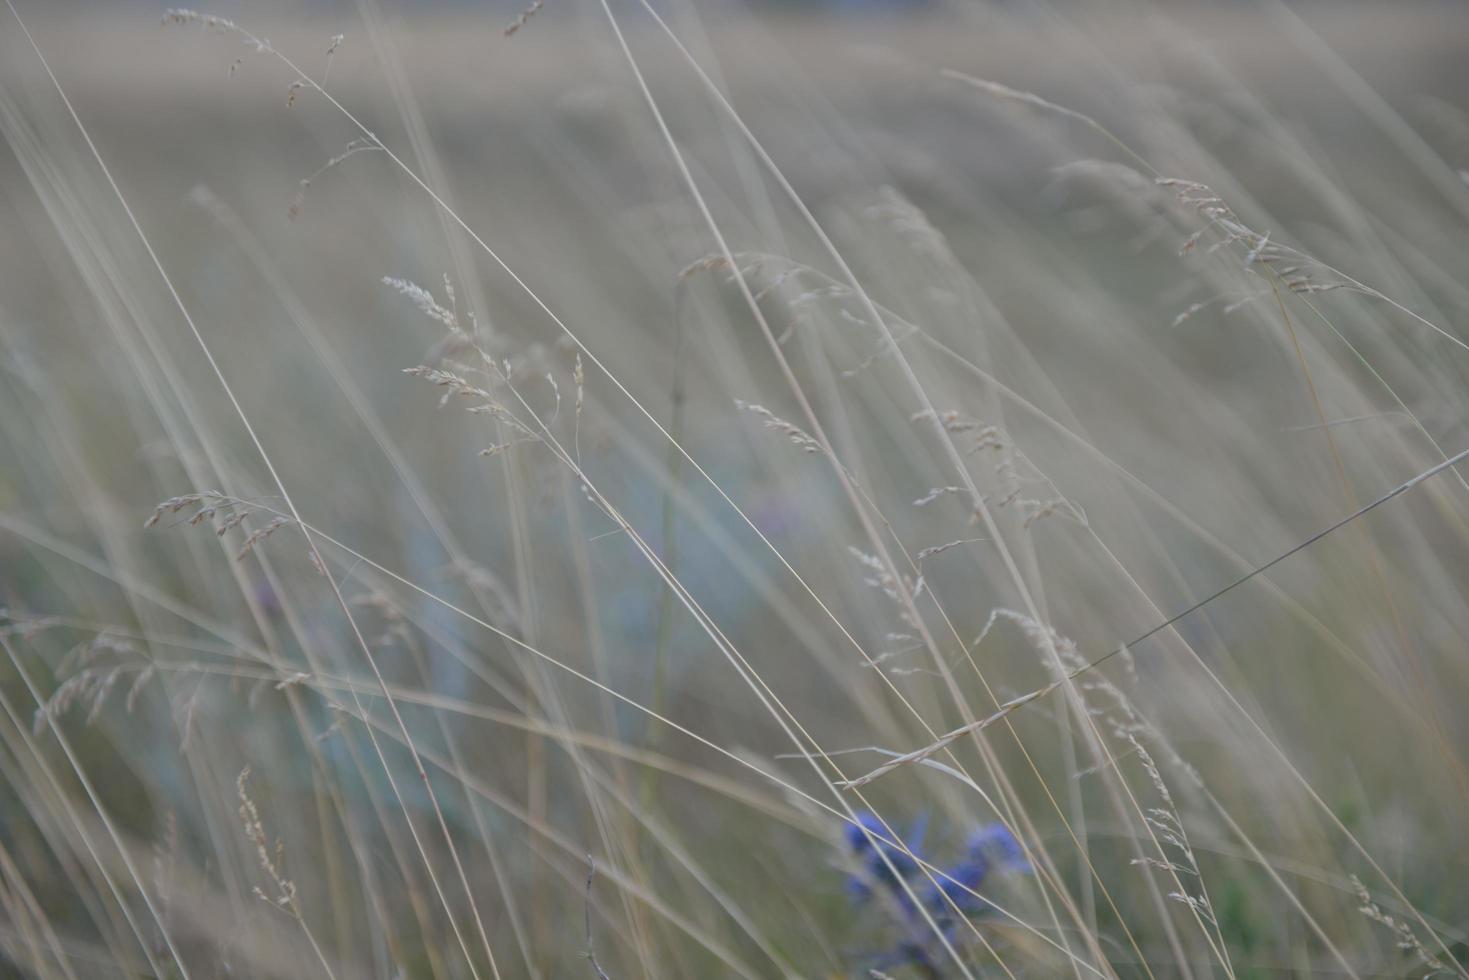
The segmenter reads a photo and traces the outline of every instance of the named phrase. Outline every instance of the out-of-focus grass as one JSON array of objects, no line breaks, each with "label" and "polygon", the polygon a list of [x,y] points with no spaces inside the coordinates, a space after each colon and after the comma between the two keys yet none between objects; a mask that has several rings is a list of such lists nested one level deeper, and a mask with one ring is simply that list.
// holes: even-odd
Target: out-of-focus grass
[{"label": "out-of-focus grass", "polygon": [[[0,35],[0,596],[4,618],[0,953],[22,975],[478,976],[651,975],[1237,976],[1462,974],[1464,899],[1464,481],[1445,472],[1003,719],[854,790],[837,787],[1112,651],[1469,444],[1463,393],[1468,135],[1456,41],[1469,23],[1456,7],[975,9],[856,20],[707,16],[680,5],[667,22],[770,155],[764,158],[643,8],[613,9],[688,172],[680,168],[601,9],[545,8],[510,39],[494,14],[392,18],[366,3],[337,19],[224,11],[318,79],[337,33],[326,87],[373,135],[236,33],[119,18],[26,20],[178,294],[176,302],[14,16]],[[906,884],[854,904],[843,879],[893,847],[851,846],[842,828],[869,810],[893,842],[930,820]],[[989,874],[955,905],[930,899],[977,826],[1011,828],[1032,870]]]}]

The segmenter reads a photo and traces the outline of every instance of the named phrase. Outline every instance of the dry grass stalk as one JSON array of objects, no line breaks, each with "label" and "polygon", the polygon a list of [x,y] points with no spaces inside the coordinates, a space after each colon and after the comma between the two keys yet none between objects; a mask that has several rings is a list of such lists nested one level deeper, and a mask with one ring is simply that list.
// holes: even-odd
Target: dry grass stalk
[{"label": "dry grass stalk", "polygon": [[764,427],[778,432],[786,436],[791,443],[804,452],[811,453],[820,453],[822,448],[819,442],[798,426],[776,415],[764,406],[735,399],[735,406],[741,411],[747,412],[760,418]]},{"label": "dry grass stalk", "polygon": [[531,0],[530,4],[518,15],[516,19],[503,30],[503,36],[511,37],[528,24],[531,19],[538,13],[543,5],[544,0]]}]

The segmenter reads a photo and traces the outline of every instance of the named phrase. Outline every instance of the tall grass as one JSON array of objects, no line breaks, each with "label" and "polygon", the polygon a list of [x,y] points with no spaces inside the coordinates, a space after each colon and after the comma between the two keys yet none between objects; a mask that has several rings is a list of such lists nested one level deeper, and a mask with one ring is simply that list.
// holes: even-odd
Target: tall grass
[{"label": "tall grass", "polygon": [[1453,7],[1170,10],[1138,4],[943,10],[850,20],[615,3],[397,17],[368,0],[326,25],[298,13],[254,23],[171,9],[155,33],[112,13],[67,22],[8,0],[0,40],[0,255],[0,734],[0,959],[15,975],[208,977],[833,976],[1053,977],[1467,976],[1465,673],[1465,342],[1469,129],[1450,42],[1469,22]]}]

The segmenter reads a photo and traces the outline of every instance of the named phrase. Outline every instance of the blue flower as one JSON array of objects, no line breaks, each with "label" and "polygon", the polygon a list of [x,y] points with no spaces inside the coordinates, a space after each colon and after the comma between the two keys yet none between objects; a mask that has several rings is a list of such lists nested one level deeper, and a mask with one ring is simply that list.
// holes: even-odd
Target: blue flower
[{"label": "blue flower", "polygon": [[1029,873],[1032,869],[1019,842],[1008,828],[998,822],[977,828],[968,838],[967,849],[971,860],[982,860],[999,865],[1006,871]]},{"label": "blue flower", "polygon": [[[902,837],[888,830],[875,814],[860,811],[844,829],[845,843],[860,869],[848,878],[847,887],[854,904],[866,903],[879,888],[889,892],[894,902],[886,905],[899,932],[895,943],[871,960],[880,970],[909,965],[932,977],[941,975],[935,958],[939,952],[938,939],[931,933],[935,925],[943,937],[953,940],[966,916],[987,912],[991,906],[976,894],[992,873],[1030,872],[1032,868],[1018,840],[1003,824],[979,825],[966,837],[964,857],[949,868],[933,875],[933,881],[920,877],[923,839],[928,820],[921,816]],[[910,887],[920,898],[921,906],[908,896]]]},{"label": "blue flower", "polygon": [[945,913],[956,906],[959,911],[967,913],[985,911],[989,904],[973,893],[979,890],[989,871],[989,863],[982,859],[961,862],[940,875],[936,875],[937,882],[926,897],[929,908],[939,913]]},{"label": "blue flower", "polygon": [[846,824],[844,828],[844,835],[849,846],[854,853],[861,854],[873,845],[867,834],[879,837],[885,836],[886,832],[876,815],[869,812],[864,811],[855,814],[855,822]]},{"label": "blue flower", "polygon": [[900,882],[918,874],[919,866],[912,855],[921,855],[922,840],[926,827],[926,817],[920,818],[909,831],[906,840],[894,836],[873,813],[864,811],[855,815],[856,822],[848,824],[844,829],[847,844],[854,855],[860,859],[862,872],[848,878],[848,890],[855,901],[863,901],[871,896],[873,884],[880,884],[892,891],[907,909],[909,903]]},{"label": "blue flower", "polygon": [[990,905],[975,894],[993,869],[1003,872],[1028,872],[1032,870],[1017,839],[1004,825],[997,823],[979,827],[969,835],[966,846],[967,858],[945,871],[925,895],[927,907],[945,915],[953,907],[966,914],[986,911]]}]

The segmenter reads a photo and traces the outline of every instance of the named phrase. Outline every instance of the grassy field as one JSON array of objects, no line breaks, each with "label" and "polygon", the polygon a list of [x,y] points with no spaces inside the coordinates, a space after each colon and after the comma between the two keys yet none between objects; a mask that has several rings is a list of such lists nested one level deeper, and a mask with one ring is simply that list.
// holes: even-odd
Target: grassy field
[{"label": "grassy field", "polygon": [[1453,3],[931,5],[863,16],[620,2],[504,9],[234,3],[200,13],[17,1],[0,14],[0,976],[45,978],[974,977],[1046,978],[1469,977],[1469,661],[1469,388],[1469,8]]}]

